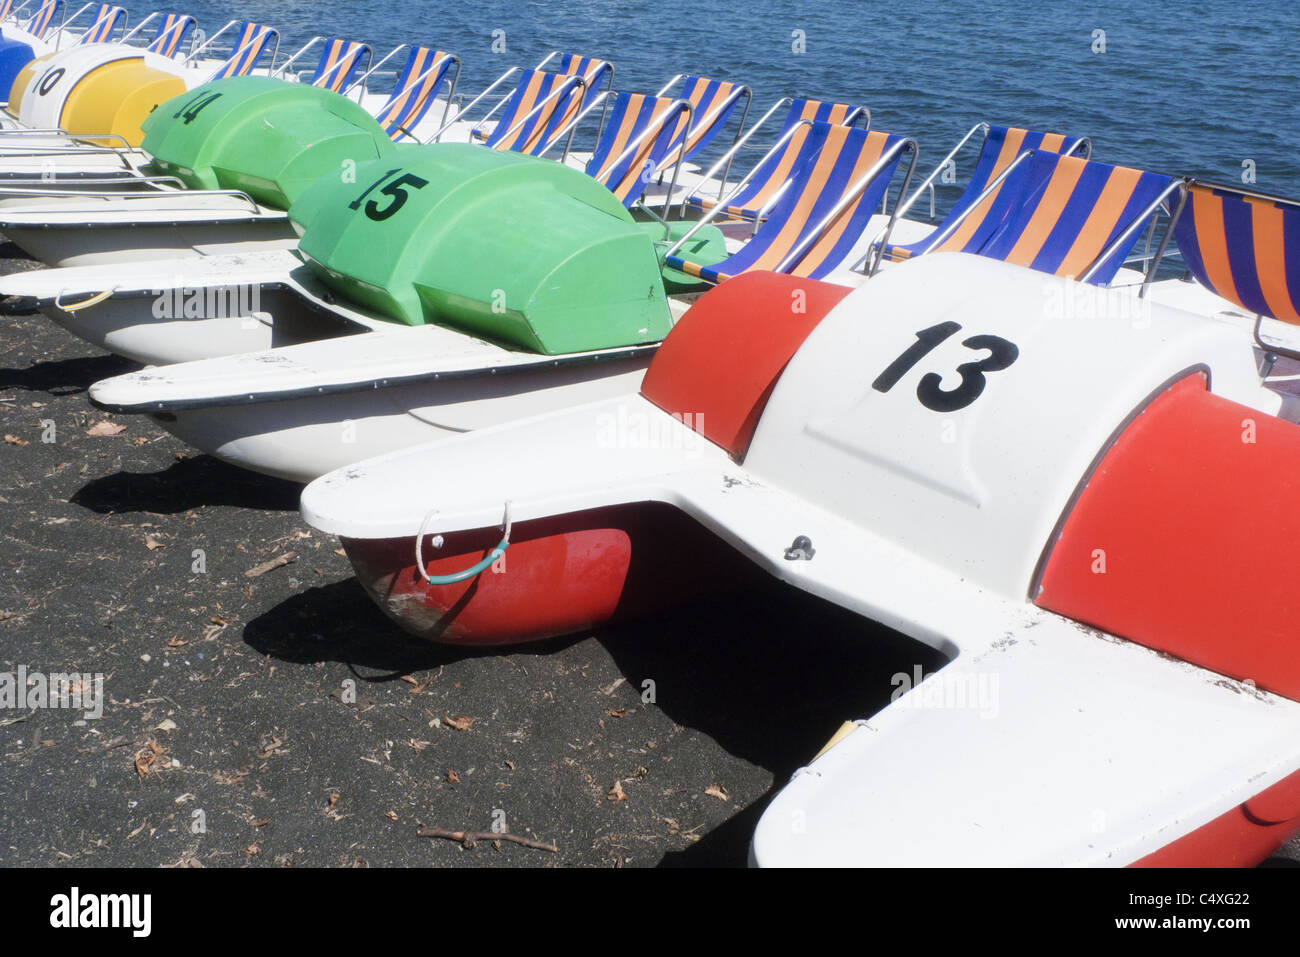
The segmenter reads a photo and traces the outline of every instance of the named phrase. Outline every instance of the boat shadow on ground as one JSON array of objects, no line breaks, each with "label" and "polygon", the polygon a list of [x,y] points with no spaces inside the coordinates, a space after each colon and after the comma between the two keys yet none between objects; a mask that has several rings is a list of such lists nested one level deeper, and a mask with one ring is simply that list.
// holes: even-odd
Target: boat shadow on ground
[{"label": "boat shadow on ground", "polygon": [[[307,589],[286,599],[245,625],[243,641],[259,653],[293,664],[343,663],[363,682],[380,683],[431,670],[463,659],[498,656],[518,651],[518,647],[476,648],[422,641],[409,636],[389,620],[372,601],[355,578]],[[548,654],[581,640],[581,635],[526,645],[527,651]]]},{"label": "boat shadow on ground", "polygon": [[38,362],[25,368],[17,369],[12,368],[0,369],[0,390],[21,390],[29,392],[42,392],[55,397],[85,393],[92,384],[100,380],[139,369],[138,364],[114,355],[106,354],[72,359]]},{"label": "boat shadow on ground", "polygon": [[743,866],[758,817],[794,771],[808,763],[844,721],[869,716],[887,705],[897,686],[894,675],[912,675],[918,665],[927,675],[945,662],[943,655],[896,632],[787,585],[769,581],[764,587],[698,605],[682,613],[625,627],[599,638],[630,683],[641,689],[646,678],[655,681],[656,703],[676,723],[707,735],[728,752],[772,773],[772,789],[684,850],[668,852],[660,862],[661,867]]},{"label": "boat shadow on ground", "polygon": [[891,630],[785,585],[771,583],[761,591],[713,598],[665,615],[578,635],[513,647],[472,649],[413,640],[385,617],[354,578],[308,589],[285,600],[245,625],[243,640],[260,653],[292,663],[342,662],[365,682],[389,682],[464,659],[509,654],[552,655],[592,637],[605,649],[629,684],[640,690],[648,678],[655,683],[656,703],[673,722],[714,740],[725,751],[772,774],[772,788],[683,851],[667,852],[660,862],[662,867],[744,866],[757,818],[792,772],[807,763],[844,720],[870,715],[887,705],[895,688],[893,677],[921,667],[927,674],[944,664],[942,655]]},{"label": "boat shadow on ground", "polygon": [[70,502],[100,514],[142,512],[169,515],[207,506],[224,506],[271,511],[298,511],[302,485],[245,471],[206,455],[196,455],[179,460],[162,471],[151,473],[119,472],[90,481],[71,497]]}]

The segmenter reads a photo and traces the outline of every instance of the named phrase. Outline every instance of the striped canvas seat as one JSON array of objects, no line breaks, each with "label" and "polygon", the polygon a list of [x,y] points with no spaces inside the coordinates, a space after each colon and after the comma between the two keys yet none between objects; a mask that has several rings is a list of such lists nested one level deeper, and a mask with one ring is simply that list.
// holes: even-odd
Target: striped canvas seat
[{"label": "striped canvas seat", "polygon": [[[562,110],[552,115],[548,123],[549,131],[544,143],[549,143],[554,134],[566,127],[582,110],[593,102],[602,88],[611,86],[615,68],[609,62],[599,58],[575,54],[553,53],[538,64],[533,73],[538,73],[554,61],[558,68],[547,72],[560,77],[579,77],[583,82],[578,94],[564,102]],[[510,102],[506,104],[505,114],[490,134],[481,124],[470,131],[472,139],[492,145],[492,136],[505,134],[532,111],[546,94],[525,94],[520,98],[520,85],[517,85]]]},{"label": "striped canvas seat", "polygon": [[[896,261],[901,261],[928,250],[930,242],[967,213],[993,181],[1025,150],[1034,150],[1053,153],[1070,154],[1089,146],[1087,139],[1068,137],[1062,134],[990,125],[968,184],[942,223],[925,239],[908,244],[893,244],[885,248],[884,257]],[[980,208],[964,220],[943,248],[978,249],[1014,206],[1012,184],[1008,178],[981,204]]]},{"label": "striped canvas seat", "polygon": [[614,99],[614,103],[586,171],[589,175],[609,188],[629,208],[638,200],[668,154],[679,146],[690,114],[689,106],[673,98],[634,93],[618,93]]},{"label": "striped canvas seat", "polygon": [[580,55],[559,53],[558,64],[554,71],[563,75],[574,76],[581,76],[590,90],[597,91],[603,86],[607,86],[612,82],[613,66],[609,62],[599,58]]},{"label": "striped canvas seat", "polygon": [[[704,150],[717,134],[725,126],[742,98],[746,100],[746,113],[751,90],[745,85],[688,75],[678,96],[691,104],[694,119],[681,159],[689,160]],[[741,125],[745,122],[742,116]]]},{"label": "striped canvas seat", "polygon": [[13,13],[13,10],[16,0],[0,0],[0,23],[8,21]]},{"label": "striped canvas seat", "polygon": [[196,25],[194,16],[178,14],[166,14],[163,18],[153,40],[147,46],[148,51],[170,58],[175,56],[190,30]]},{"label": "striped canvas seat", "polygon": [[[815,148],[795,173],[793,181],[762,226],[745,246],[719,264],[704,267],[675,256],[667,256],[666,265],[715,284],[749,270],[771,270],[814,279],[824,278],[847,258],[889,187],[908,140],[896,135],[825,123],[811,124],[808,137]],[[856,183],[861,191],[823,229],[819,227]],[[877,163],[886,157],[892,157],[866,184],[859,183]],[[800,251],[795,261],[789,262],[793,253]]]},{"label": "striped canvas seat", "polygon": [[90,27],[85,31],[77,41],[77,45],[104,42],[108,41],[125,17],[127,12],[123,8],[109,4],[100,4],[94,20]]},{"label": "striped canvas seat", "polygon": [[[435,100],[438,89],[447,77],[449,67],[458,60],[452,55],[426,47],[413,46],[388,100],[375,117],[391,139],[399,140],[417,127]],[[447,92],[449,100],[454,94],[455,80],[451,79]]]},{"label": "striped canvas seat", "polygon": [[312,77],[311,85],[336,92],[341,92],[347,88],[363,57],[369,59],[372,54],[371,47],[365,43],[337,38],[325,40],[324,47]]},{"label": "striped canvas seat", "polygon": [[247,21],[238,28],[229,59],[215,72],[211,79],[222,79],[230,77],[247,75],[253,71],[257,64],[272,42],[278,40],[278,33],[274,28]]},{"label": "striped canvas seat", "polygon": [[524,72],[504,108],[502,118],[485,138],[487,145],[494,149],[516,151],[535,155],[549,146],[563,128],[562,116],[568,115],[574,103],[581,103],[583,89],[581,77],[538,70]]},{"label": "striped canvas seat", "polygon": [[608,89],[612,88],[614,69],[612,64],[603,59],[575,54],[566,54],[562,53],[557,55],[559,65],[555,71],[563,75],[581,77],[585,85],[578,96],[568,103],[563,111],[557,115],[552,125],[555,131],[562,129],[577,117],[582,110],[592,104],[603,88]]},{"label": "striped canvas seat", "polygon": [[[978,250],[979,254],[1054,275],[1079,278],[1149,207],[1176,185],[1172,177],[1053,153],[1036,152],[1026,164],[1020,203]],[[1136,230],[1125,245],[1112,251],[1089,281],[1103,286],[1112,280],[1138,239]]]},{"label": "striped canvas seat", "polygon": [[[776,142],[794,130],[781,149],[764,156],[747,184],[729,203],[724,212],[729,218],[753,221],[761,218],[801,163],[808,145],[809,123],[816,122],[853,126],[866,112],[860,107],[808,99],[793,99]],[[688,206],[700,210],[711,209],[716,203],[715,199],[696,194],[688,198]]]},{"label": "striped canvas seat", "polygon": [[44,39],[47,33],[51,28],[52,22],[62,6],[62,0],[45,0],[23,27],[25,31],[38,39]]},{"label": "striped canvas seat", "polygon": [[1300,325],[1300,203],[1207,184],[1192,183],[1188,203],[1175,227],[1175,235],[1185,263],[1199,283],[1253,314]]}]

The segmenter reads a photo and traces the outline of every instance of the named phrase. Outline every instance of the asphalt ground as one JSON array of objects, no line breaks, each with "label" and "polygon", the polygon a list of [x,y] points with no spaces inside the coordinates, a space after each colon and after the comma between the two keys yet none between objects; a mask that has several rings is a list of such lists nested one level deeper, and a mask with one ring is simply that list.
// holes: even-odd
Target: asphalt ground
[{"label": "asphalt ground", "polygon": [[[240,471],[189,449],[144,418],[105,416],[85,401],[90,383],[133,367],[70,336],[41,316],[4,318],[5,354],[0,376],[0,671],[103,673],[104,715],[91,721],[68,709],[0,709],[0,866],[744,866],[753,827],[771,796],[847,718],[867,715],[888,703],[894,674],[942,663],[925,647],[776,583],[643,622],[501,652],[478,653],[410,641],[365,597],[336,541],[307,527],[297,514],[298,486]],[[506,840],[465,843],[419,836],[420,828],[492,833],[494,826],[555,851]],[[34,266],[5,245],[0,273]],[[252,577],[246,573],[293,552],[293,560]],[[1300,842],[1293,842],[1275,862],[1300,862]]]}]

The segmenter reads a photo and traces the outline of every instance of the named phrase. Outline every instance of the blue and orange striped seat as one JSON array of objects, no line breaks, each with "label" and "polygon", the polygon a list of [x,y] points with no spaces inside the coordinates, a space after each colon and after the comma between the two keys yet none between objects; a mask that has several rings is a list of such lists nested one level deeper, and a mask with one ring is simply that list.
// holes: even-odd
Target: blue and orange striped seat
[{"label": "blue and orange striped seat", "polygon": [[[1111,248],[1135,222],[1148,220],[1152,206],[1182,186],[1169,176],[1048,152],[1037,152],[1024,164],[1025,174],[1015,191],[1021,199],[1013,210],[977,250],[980,255],[1024,266],[1057,276],[1082,277],[1091,267],[1097,267],[1087,281],[1103,286],[1113,279],[1139,237],[1135,229],[1127,242]],[[950,249],[951,239],[936,248]]]},{"label": "blue and orange striped seat", "polygon": [[1300,325],[1300,203],[1210,184],[1192,183],[1188,203],[1175,227],[1175,235],[1185,263],[1199,283],[1253,314]]},{"label": "blue and orange striped seat", "polygon": [[651,179],[656,175],[670,153],[680,145],[690,117],[690,106],[674,98],[623,92],[616,96],[585,172],[609,188],[627,208],[639,201]]},{"label": "blue and orange striped seat", "polygon": [[188,33],[196,24],[194,16],[179,14],[165,14],[153,40],[145,47],[148,51],[170,58],[175,56]]},{"label": "blue and orange striped seat", "polygon": [[592,104],[603,88],[607,90],[612,89],[614,66],[607,61],[599,58],[575,54],[559,53],[558,58],[558,66],[554,71],[564,75],[581,77],[584,84],[579,97],[567,105],[566,109],[555,118],[554,129],[558,131],[574,120],[583,109]]},{"label": "blue and orange striped seat", "polygon": [[676,96],[691,103],[694,120],[680,157],[688,161],[705,149],[714,138],[725,126],[741,100],[745,99],[745,108],[741,116],[737,132],[737,138],[748,111],[751,94],[749,87],[741,84],[694,76],[679,76],[664,86],[657,95],[664,96],[681,79],[683,83],[681,91]]},{"label": "blue and orange striped seat", "polygon": [[361,64],[362,57],[370,58],[372,54],[371,47],[365,43],[337,38],[333,38],[326,41],[311,80],[311,85],[336,92],[342,92],[348,87],[353,76]]},{"label": "blue and orange striped seat", "polygon": [[[793,181],[751,240],[721,263],[706,267],[675,256],[667,256],[666,265],[715,284],[753,269],[777,271],[809,278],[823,279],[848,257],[885,194],[906,148],[911,147],[915,162],[915,144],[901,136],[826,123],[811,123],[808,139],[815,146],[794,175]],[[881,166],[869,179],[865,179],[877,164]]]},{"label": "blue and orange striped seat", "polygon": [[[852,126],[867,112],[861,107],[809,99],[793,99],[782,125],[777,143],[790,134],[779,150],[769,151],[760,161],[745,187],[732,198],[723,212],[730,218],[752,221],[765,217],[767,209],[789,181],[793,172],[801,164],[808,141],[809,123],[816,122]],[[688,206],[700,210],[711,209],[717,201],[695,193],[687,199]]]},{"label": "blue and orange striped seat", "polygon": [[53,20],[62,6],[62,0],[45,0],[23,26],[24,31],[39,39],[44,39],[51,28]]},{"label": "blue and orange striped seat", "polygon": [[[595,99],[601,86],[610,86],[614,73],[613,65],[603,59],[575,54],[552,53],[533,70],[525,73],[506,102],[502,117],[489,134],[481,122],[470,131],[472,139],[494,146],[510,131],[526,120],[563,81],[554,78],[578,78],[581,83],[569,84],[565,95],[546,105],[539,115],[545,115],[542,134],[537,143],[523,152],[536,152],[543,149]],[[559,67],[549,72],[544,68],[554,60]],[[530,131],[537,125],[533,119],[524,124]],[[550,78],[538,84],[538,77]],[[563,106],[558,112],[553,108]]]},{"label": "blue and orange striped seat", "polygon": [[536,154],[547,148],[564,128],[563,117],[570,115],[583,100],[583,80],[578,76],[534,70],[524,72],[506,103],[502,118],[485,138],[487,146],[494,149]]},{"label": "blue and orange striped seat", "polygon": [[0,0],[0,24],[9,20],[14,12],[14,5],[17,0]]},{"label": "blue and orange striped seat", "polygon": [[273,40],[278,41],[278,31],[271,27],[258,24],[247,20],[237,29],[231,55],[217,70],[211,78],[212,80],[247,75],[253,71]]},{"label": "blue and orange striped seat", "polygon": [[[435,100],[438,89],[444,81],[452,64],[459,64],[455,56],[423,46],[413,46],[388,100],[375,116],[392,140],[399,140],[417,127]],[[446,95],[449,100],[454,94],[456,80],[452,77]]]},{"label": "blue and orange striped seat", "polygon": [[[576,54],[558,53],[558,64],[553,71],[563,75],[581,76],[591,91],[598,91],[603,86],[611,86],[614,70],[613,65],[604,59]],[[542,65],[549,63],[550,57]]]},{"label": "blue and orange striped seat", "polygon": [[77,41],[77,45],[81,45],[93,43],[107,42],[120,25],[124,25],[126,11],[122,8],[111,4],[101,3],[92,23]]},{"label": "blue and orange striped seat", "polygon": [[930,243],[958,220],[963,220],[954,235],[955,244],[945,243],[945,248],[978,248],[1005,218],[1014,206],[1014,197],[1009,181],[1005,181],[980,205],[980,209],[968,216],[967,212],[996,178],[1026,150],[1065,154],[1092,149],[1087,138],[1068,137],[1063,134],[990,125],[988,129],[969,182],[942,223],[923,240],[907,244],[891,244],[884,250],[884,258],[896,261],[901,261],[927,251]]}]

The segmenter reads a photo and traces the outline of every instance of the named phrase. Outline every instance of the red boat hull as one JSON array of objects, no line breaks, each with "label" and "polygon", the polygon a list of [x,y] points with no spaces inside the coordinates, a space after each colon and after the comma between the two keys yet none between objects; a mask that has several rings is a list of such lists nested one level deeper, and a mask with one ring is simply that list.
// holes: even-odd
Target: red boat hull
[{"label": "red boat hull", "polygon": [[[474,579],[452,585],[429,585],[415,565],[414,537],[375,540],[341,539],[361,583],[388,616],[410,633],[426,639],[459,645],[486,646],[533,641],[577,632],[622,619],[651,614],[738,584],[752,567],[732,549],[676,509],[662,504],[641,503],[591,510],[515,524],[506,556]],[[444,535],[441,548],[434,549],[431,536],[425,540],[422,554],[430,575],[457,573],[483,559],[500,542],[501,528],[491,527]]]}]

